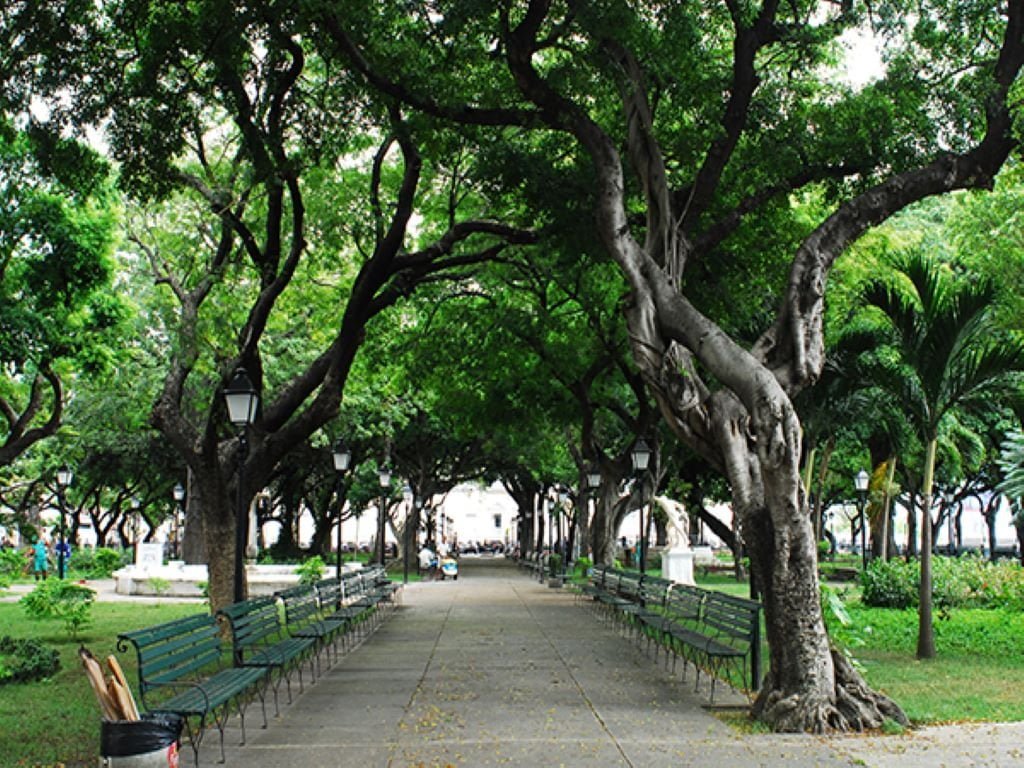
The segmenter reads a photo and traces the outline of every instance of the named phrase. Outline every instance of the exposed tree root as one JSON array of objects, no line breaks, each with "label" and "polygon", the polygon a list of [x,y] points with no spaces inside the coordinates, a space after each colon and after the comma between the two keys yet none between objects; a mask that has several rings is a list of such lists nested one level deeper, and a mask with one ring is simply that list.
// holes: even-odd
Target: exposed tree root
[{"label": "exposed tree root", "polygon": [[833,648],[831,654],[835,671],[835,687],[834,698],[805,692],[788,693],[780,690],[763,690],[754,705],[754,716],[769,725],[775,732],[804,732],[809,733],[856,732],[880,728],[886,720],[892,720],[909,727],[909,721],[899,706],[888,697],[869,688],[861,676],[842,653]]}]

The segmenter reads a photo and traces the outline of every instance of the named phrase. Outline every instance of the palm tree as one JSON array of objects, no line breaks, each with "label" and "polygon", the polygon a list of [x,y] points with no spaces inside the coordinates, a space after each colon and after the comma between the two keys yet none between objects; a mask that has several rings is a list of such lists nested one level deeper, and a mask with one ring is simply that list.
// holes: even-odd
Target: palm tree
[{"label": "palm tree", "polygon": [[921,535],[921,578],[917,658],[935,657],[934,632],[932,622],[932,523],[930,515],[938,439],[942,422],[956,409],[991,408],[1005,396],[1005,386],[1014,373],[1024,370],[1024,339],[997,326],[991,313],[997,291],[989,280],[957,280],[947,268],[920,252],[914,252],[897,263],[893,281],[878,279],[867,285],[863,295],[863,305],[877,309],[881,319],[875,335],[880,343],[861,359],[865,375],[896,400],[926,448],[922,489],[924,510]]},{"label": "palm tree", "polygon": [[1000,454],[999,465],[1003,478],[998,486],[998,490],[1010,499],[1014,525],[1016,529],[1020,546],[1020,552],[1021,564],[1024,565],[1024,432],[1018,431],[1011,431],[1002,445]]}]

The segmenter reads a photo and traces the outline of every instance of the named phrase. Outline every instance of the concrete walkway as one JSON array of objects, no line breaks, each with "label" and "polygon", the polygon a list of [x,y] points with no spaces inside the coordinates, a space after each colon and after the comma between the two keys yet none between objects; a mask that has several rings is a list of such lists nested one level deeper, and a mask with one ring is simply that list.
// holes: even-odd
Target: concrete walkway
[{"label": "concrete walkway", "polygon": [[[339,766],[377,767],[518,766],[874,766],[906,768],[938,766],[1024,766],[1024,725],[928,729],[908,736],[819,738],[806,736],[739,735],[707,708],[707,690],[694,693],[692,680],[683,684],[586,609],[574,606],[571,594],[540,585],[503,560],[462,559],[460,580],[408,585],[402,606],[368,641],[341,660],[262,731],[250,708],[247,746],[238,747],[237,718],[229,724],[227,765],[260,768]],[[200,755],[205,767],[217,760],[217,734],[207,733]],[[744,704],[741,697],[716,694],[716,709]],[[182,766],[191,765],[191,749],[182,748]]]}]

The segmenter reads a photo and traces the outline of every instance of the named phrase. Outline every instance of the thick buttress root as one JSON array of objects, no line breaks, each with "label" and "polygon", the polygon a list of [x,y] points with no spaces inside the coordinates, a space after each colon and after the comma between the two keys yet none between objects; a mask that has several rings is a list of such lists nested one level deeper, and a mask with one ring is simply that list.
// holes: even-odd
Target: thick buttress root
[{"label": "thick buttress root", "polygon": [[833,648],[831,654],[835,671],[835,699],[804,693],[786,693],[776,690],[762,691],[754,706],[754,716],[769,725],[775,732],[799,732],[816,733],[839,732],[859,732],[879,728],[888,719],[909,727],[909,722],[902,710],[892,699],[869,688],[861,676],[842,653]]}]

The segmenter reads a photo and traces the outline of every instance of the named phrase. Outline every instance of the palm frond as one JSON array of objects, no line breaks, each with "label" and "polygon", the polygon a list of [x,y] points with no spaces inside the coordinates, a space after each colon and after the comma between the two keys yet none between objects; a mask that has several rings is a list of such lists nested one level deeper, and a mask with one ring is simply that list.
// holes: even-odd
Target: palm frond
[{"label": "palm frond", "polygon": [[1006,439],[1002,445],[999,463],[1000,468],[1003,474],[1003,479],[998,486],[998,490],[1013,499],[1024,499],[1024,432],[1018,431],[1013,431],[1008,434]]}]

